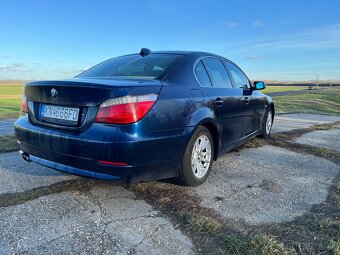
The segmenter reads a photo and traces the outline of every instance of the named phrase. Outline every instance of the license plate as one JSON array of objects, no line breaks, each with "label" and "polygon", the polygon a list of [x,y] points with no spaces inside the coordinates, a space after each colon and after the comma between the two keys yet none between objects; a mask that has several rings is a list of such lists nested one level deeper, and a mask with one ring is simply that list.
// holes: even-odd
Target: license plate
[{"label": "license plate", "polygon": [[44,118],[45,118],[68,121],[77,122],[78,120],[79,112],[79,108],[67,107],[62,106],[48,105],[42,104],[41,109],[40,116]]}]

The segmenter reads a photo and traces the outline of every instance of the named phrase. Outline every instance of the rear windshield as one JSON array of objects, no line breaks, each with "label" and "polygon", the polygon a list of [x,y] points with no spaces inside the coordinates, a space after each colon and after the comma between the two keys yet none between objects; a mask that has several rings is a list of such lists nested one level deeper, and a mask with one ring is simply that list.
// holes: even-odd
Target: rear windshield
[{"label": "rear windshield", "polygon": [[99,64],[84,72],[76,77],[116,77],[133,78],[156,79],[163,75],[169,68],[173,64],[180,59],[183,55],[171,54],[150,54],[144,57],[137,55],[131,55],[119,57],[111,59]]}]

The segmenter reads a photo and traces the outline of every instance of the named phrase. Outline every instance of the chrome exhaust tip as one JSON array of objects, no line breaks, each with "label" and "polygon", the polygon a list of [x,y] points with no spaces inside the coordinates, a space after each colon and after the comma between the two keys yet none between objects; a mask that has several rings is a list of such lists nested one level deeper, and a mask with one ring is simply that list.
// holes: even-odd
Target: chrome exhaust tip
[{"label": "chrome exhaust tip", "polygon": [[21,150],[19,151],[23,159],[28,162],[32,162],[31,161],[29,158],[29,154],[24,152]]}]

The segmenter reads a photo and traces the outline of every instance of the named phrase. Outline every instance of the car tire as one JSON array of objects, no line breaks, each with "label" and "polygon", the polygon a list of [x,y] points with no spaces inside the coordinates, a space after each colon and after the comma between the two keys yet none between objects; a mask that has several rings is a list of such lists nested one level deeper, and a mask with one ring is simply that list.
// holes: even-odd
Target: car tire
[{"label": "car tire", "polygon": [[261,137],[266,138],[270,137],[272,128],[273,120],[273,113],[271,109],[269,107],[269,110],[267,111],[263,122],[262,133],[260,136]]},{"label": "car tire", "polygon": [[204,182],[207,178],[212,167],[214,151],[214,145],[212,136],[208,129],[202,126],[199,126],[191,138],[188,144],[182,160],[182,166],[179,172],[179,179],[182,184],[189,186],[198,186]]}]

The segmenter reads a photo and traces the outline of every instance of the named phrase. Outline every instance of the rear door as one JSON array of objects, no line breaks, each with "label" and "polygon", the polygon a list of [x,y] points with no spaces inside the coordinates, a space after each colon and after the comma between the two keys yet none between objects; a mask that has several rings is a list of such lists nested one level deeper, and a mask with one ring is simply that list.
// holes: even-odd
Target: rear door
[{"label": "rear door", "polygon": [[242,131],[244,111],[244,104],[241,100],[241,96],[242,96],[238,90],[233,89],[231,81],[227,72],[221,60],[217,58],[207,57],[198,62],[195,68],[195,73],[203,88],[204,93],[209,97],[214,107],[215,114],[220,126],[222,144],[225,146],[239,140],[242,136]]},{"label": "rear door", "polygon": [[241,95],[241,102],[243,102],[244,116],[243,128],[242,131],[244,137],[260,129],[261,121],[263,115],[265,102],[263,97],[259,97],[260,93],[256,93],[256,91],[252,90],[250,82],[246,75],[242,71],[242,70],[232,63],[228,61],[222,61],[227,68],[229,73],[232,80],[233,86],[237,93]]}]

